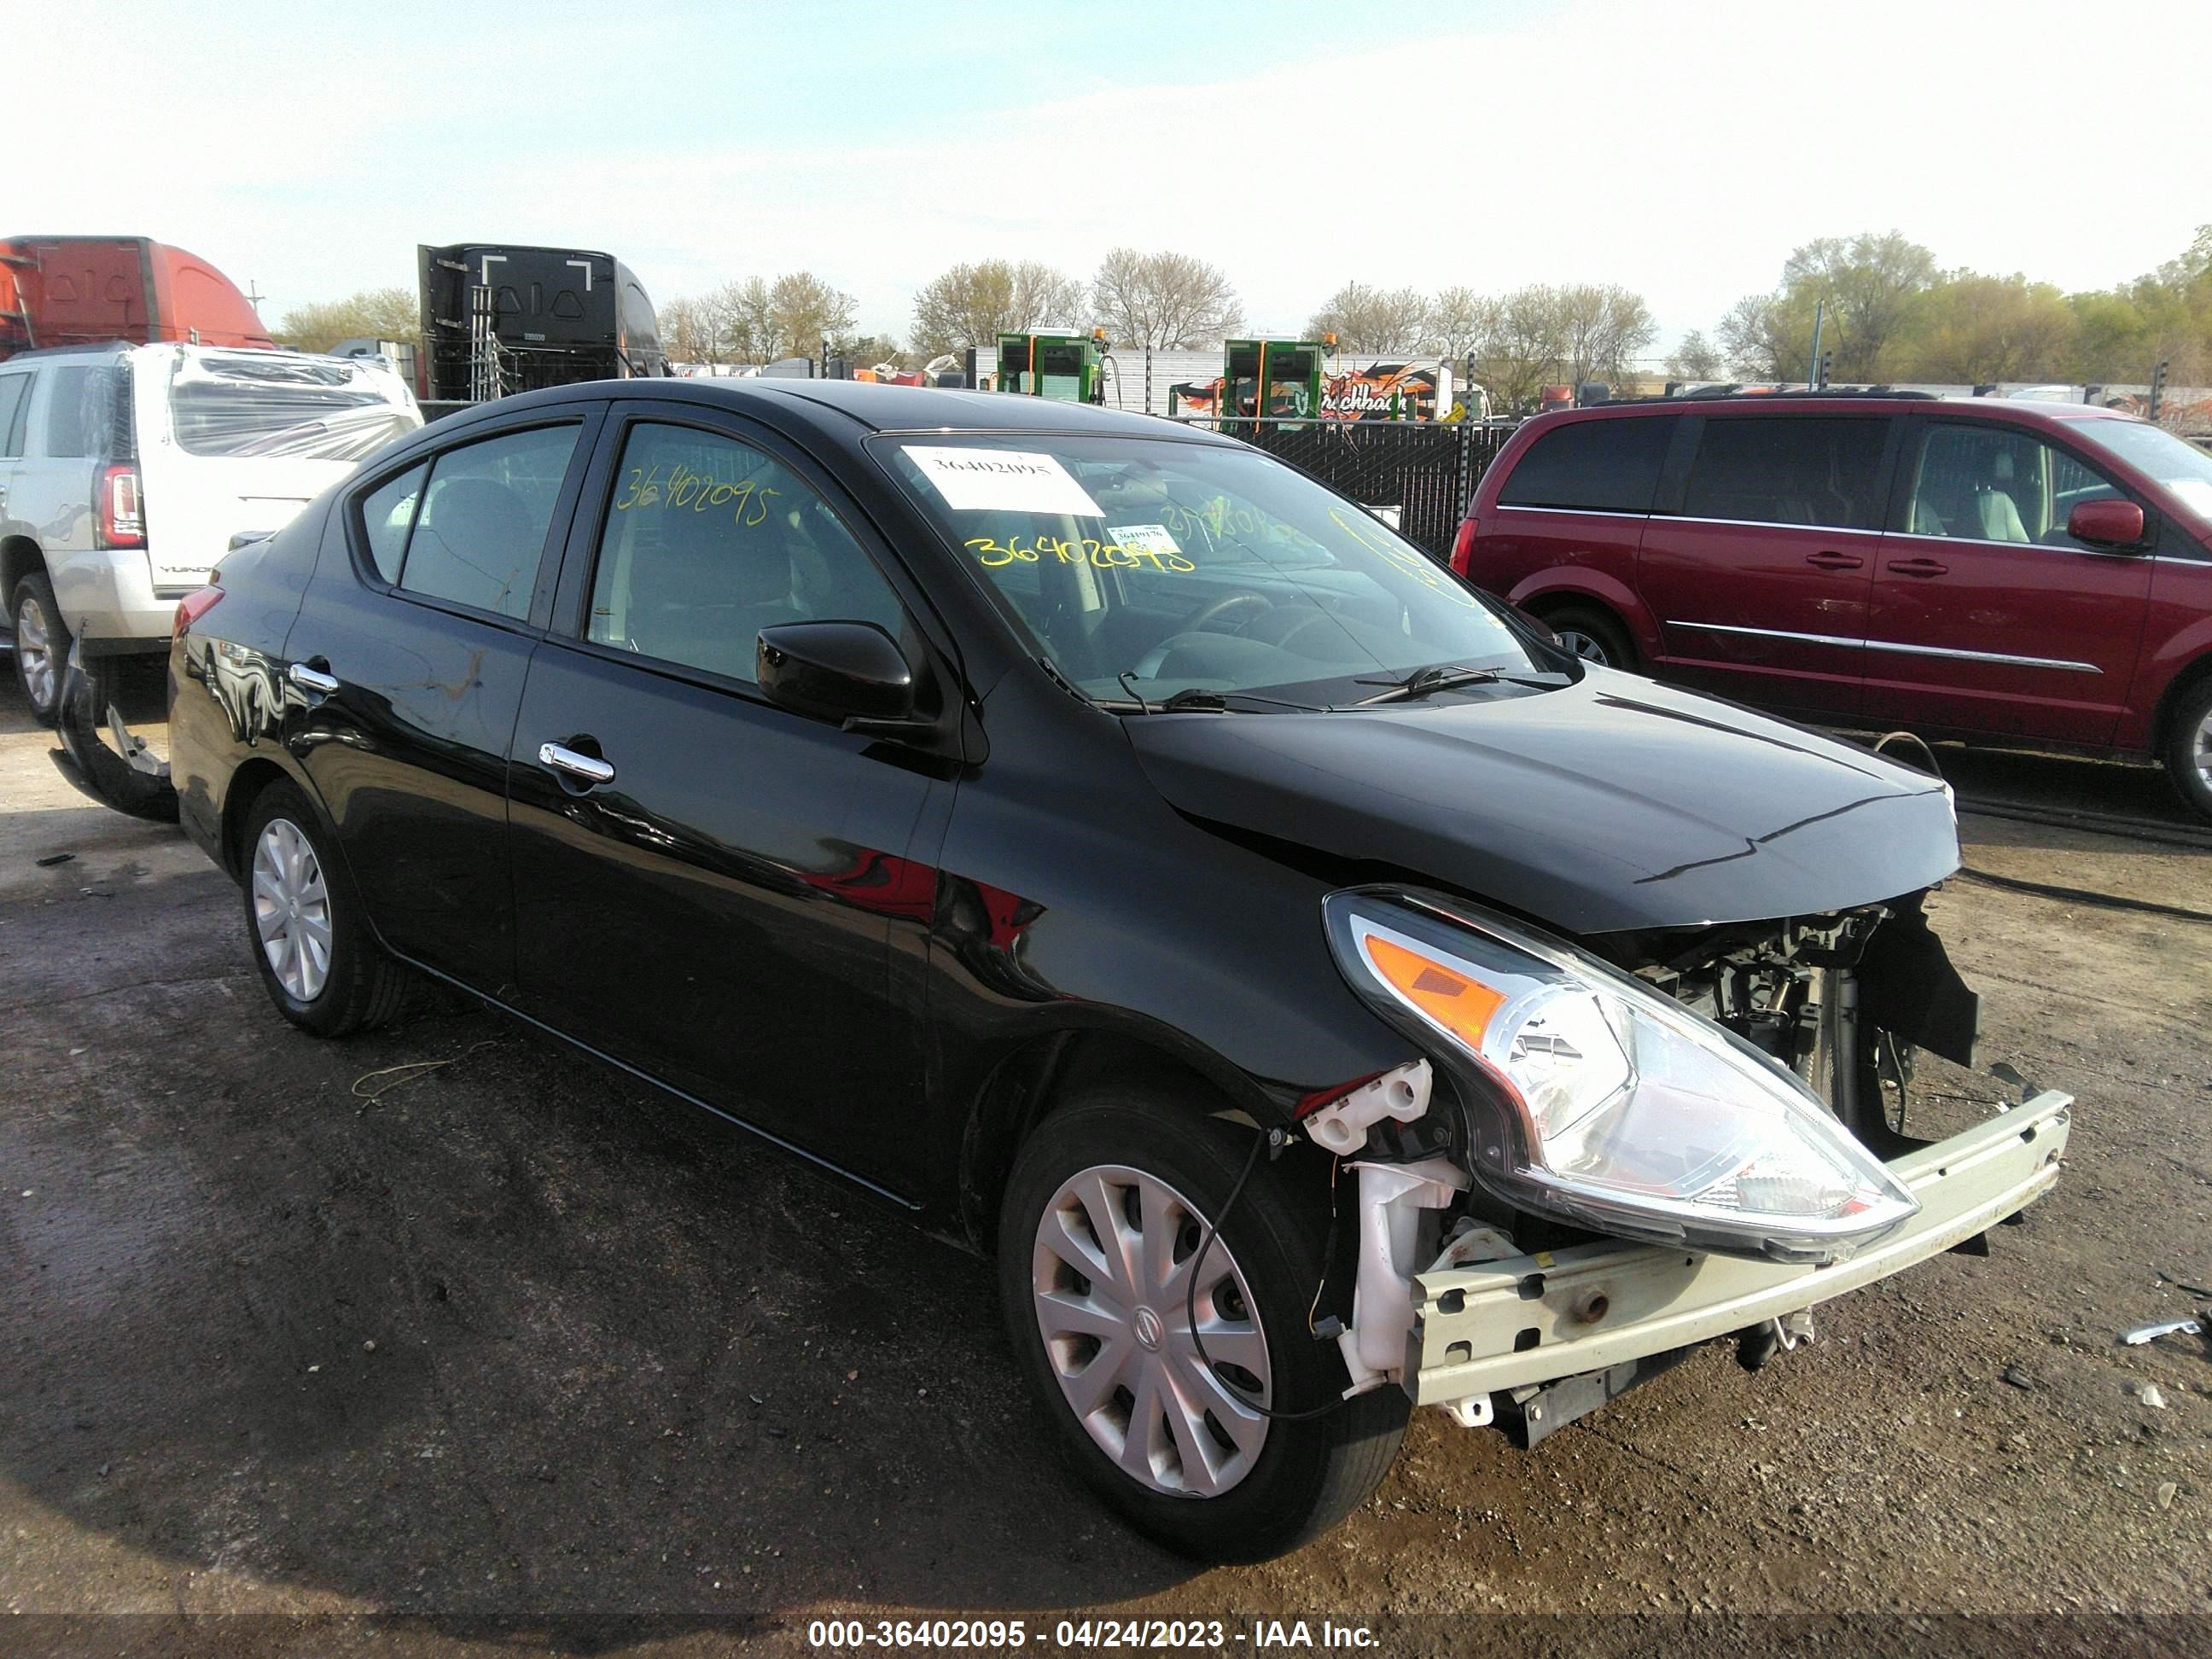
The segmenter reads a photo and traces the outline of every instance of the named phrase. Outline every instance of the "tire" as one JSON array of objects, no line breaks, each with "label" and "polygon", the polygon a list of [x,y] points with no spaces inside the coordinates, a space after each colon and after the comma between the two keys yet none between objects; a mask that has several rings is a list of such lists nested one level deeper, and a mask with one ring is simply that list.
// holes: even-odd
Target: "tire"
[{"label": "tire", "polygon": [[[248,942],[264,988],[280,1013],[295,1026],[319,1036],[337,1038],[388,1021],[402,1007],[410,976],[368,936],[355,890],[319,819],[296,787],[281,780],[267,786],[251,804],[241,844],[243,910]],[[264,907],[284,908],[284,913],[264,915]]]},{"label": "tire", "polygon": [[2212,818],[2212,677],[2208,677],[2186,691],[2173,710],[2163,758],[2174,787],[2191,809],[2201,817]]},{"label": "tire", "polygon": [[1602,665],[1632,672],[1637,667],[1637,653],[1626,629],[1613,614],[1597,606],[1569,605],[1548,611],[1542,619],[1577,656]]},{"label": "tire", "polygon": [[[1410,1403],[1395,1386],[1368,1392],[1309,1421],[1266,1420],[1235,1407],[1236,1394],[1202,1369],[1190,1344],[1180,1267],[1194,1254],[1204,1218],[1218,1214],[1250,1150],[1253,1130],[1205,1116],[1210,1102],[1117,1085],[1095,1091],[1045,1119],[1020,1150],[1003,1198],[999,1233],[1000,1292],[1010,1338],[1062,1448],[1085,1480],[1138,1529],[1181,1554],[1211,1562],[1265,1560],[1312,1540],[1364,1500],[1387,1474],[1402,1438]],[[1340,1395],[1346,1375],[1334,1345],[1311,1337],[1306,1323],[1322,1273],[1328,1199],[1319,1164],[1261,1159],[1202,1265],[1198,1305],[1212,1359],[1243,1367],[1242,1387],[1263,1386],[1266,1403],[1291,1413],[1312,1408]],[[1124,1240],[1158,1231],[1164,1256],[1132,1256],[1139,1293],[1116,1292],[1117,1275],[1082,1277],[1068,1259],[1085,1256],[1084,1224],[1101,1212]],[[1100,1364],[1111,1367],[1089,1395],[1100,1403],[1081,1417],[1073,1394]],[[1154,1384],[1172,1380],[1176,1401],[1203,1402],[1204,1418],[1164,1405]],[[1124,1319],[1098,1313],[1123,1297],[1137,1305]],[[1090,1261],[1103,1264],[1097,1225],[1089,1230]],[[1153,1259],[1170,1264],[1164,1273],[1146,1272]],[[1060,1327],[1048,1342],[1044,1321]]]},{"label": "tire", "polygon": [[9,599],[9,617],[15,643],[13,653],[16,680],[34,718],[43,726],[54,726],[60,704],[61,689],[72,638],[64,621],[50,580],[44,570],[32,570],[19,580]]}]

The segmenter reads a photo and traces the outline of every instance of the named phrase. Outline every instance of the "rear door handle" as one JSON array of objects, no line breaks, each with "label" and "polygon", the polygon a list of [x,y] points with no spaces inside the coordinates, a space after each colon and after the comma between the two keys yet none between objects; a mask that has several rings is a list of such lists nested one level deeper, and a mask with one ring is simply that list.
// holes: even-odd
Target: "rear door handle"
[{"label": "rear door handle", "polygon": [[1807,556],[1805,563],[1825,570],[1838,571],[1862,568],[1864,562],[1861,557],[1840,552],[1826,550]]},{"label": "rear door handle", "polygon": [[604,759],[584,754],[551,741],[540,745],[538,758],[541,764],[592,786],[600,786],[611,782],[616,776],[616,767]]},{"label": "rear door handle", "polygon": [[340,690],[340,681],[333,676],[301,663],[295,663],[288,669],[288,678],[294,685],[302,690],[323,696],[331,696]]},{"label": "rear door handle", "polygon": [[1891,562],[1887,568],[1889,574],[1917,578],[1935,577],[1948,574],[1948,566],[1930,558],[1915,558]]}]

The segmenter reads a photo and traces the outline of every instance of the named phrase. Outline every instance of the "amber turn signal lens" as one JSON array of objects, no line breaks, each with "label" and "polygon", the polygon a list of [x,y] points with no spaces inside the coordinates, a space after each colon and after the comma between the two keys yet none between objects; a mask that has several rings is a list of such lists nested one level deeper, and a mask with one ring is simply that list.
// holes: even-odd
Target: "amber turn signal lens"
[{"label": "amber turn signal lens", "polygon": [[1370,933],[1363,940],[1363,947],[1378,975],[1433,1021],[1454,1033],[1471,1051],[1480,1053],[1484,1034],[1491,1019],[1506,999],[1503,994],[1431,957]]}]

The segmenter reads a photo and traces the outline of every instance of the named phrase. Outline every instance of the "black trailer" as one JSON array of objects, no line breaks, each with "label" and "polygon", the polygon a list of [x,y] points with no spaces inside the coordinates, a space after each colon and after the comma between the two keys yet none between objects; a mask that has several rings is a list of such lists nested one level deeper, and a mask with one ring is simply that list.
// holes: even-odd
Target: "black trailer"
[{"label": "black trailer", "polygon": [[424,348],[418,394],[426,403],[475,403],[512,393],[600,379],[663,376],[667,374],[654,309],[643,287],[627,267],[605,252],[467,243],[442,247],[417,246]]}]

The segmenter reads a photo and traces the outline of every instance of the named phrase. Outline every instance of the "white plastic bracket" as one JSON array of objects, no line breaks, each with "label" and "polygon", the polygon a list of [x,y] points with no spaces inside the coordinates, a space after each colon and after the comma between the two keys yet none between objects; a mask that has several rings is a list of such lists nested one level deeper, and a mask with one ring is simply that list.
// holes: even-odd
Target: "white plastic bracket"
[{"label": "white plastic bracket", "polygon": [[1304,1120],[1306,1133],[1319,1146],[1340,1156],[1347,1156],[1365,1147],[1370,1126],[1387,1117],[1403,1122],[1416,1121],[1427,1111],[1432,1084],[1431,1064],[1425,1059],[1404,1064],[1368,1082]]}]

